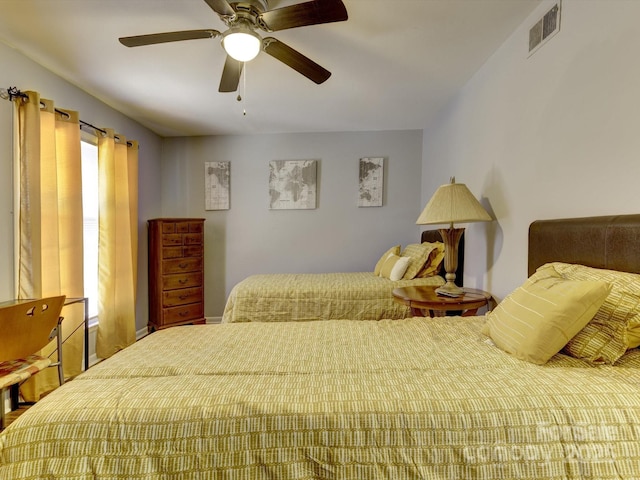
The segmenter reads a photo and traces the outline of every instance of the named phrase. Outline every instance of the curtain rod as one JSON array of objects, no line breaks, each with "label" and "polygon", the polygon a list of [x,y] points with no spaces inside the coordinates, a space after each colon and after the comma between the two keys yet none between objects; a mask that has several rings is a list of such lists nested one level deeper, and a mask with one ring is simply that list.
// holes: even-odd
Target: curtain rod
[{"label": "curtain rod", "polygon": [[[25,99],[29,99],[28,95],[22,92],[16,87],[10,87],[7,89],[0,89],[0,98],[7,99],[11,101],[17,97]],[[85,126],[93,129],[102,133],[106,135],[107,131],[101,128],[95,126],[89,123],[79,119],[80,127]],[[70,116],[67,113],[56,108],[54,111],[66,117]],[[127,141],[127,146],[133,146],[133,143]],[[119,141],[121,139],[117,135],[113,137]]]}]

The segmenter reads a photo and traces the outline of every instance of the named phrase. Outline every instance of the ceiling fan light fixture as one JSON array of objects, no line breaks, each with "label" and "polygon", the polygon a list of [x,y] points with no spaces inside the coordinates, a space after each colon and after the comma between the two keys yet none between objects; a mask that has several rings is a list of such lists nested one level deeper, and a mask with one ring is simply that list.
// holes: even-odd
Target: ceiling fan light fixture
[{"label": "ceiling fan light fixture", "polygon": [[233,27],[223,34],[222,44],[227,54],[236,60],[241,62],[245,62],[253,60],[261,50],[262,40],[260,36],[248,27],[244,26]]},{"label": "ceiling fan light fixture", "polygon": [[[332,75],[329,71],[301,53],[275,38],[271,37],[262,38],[256,31],[263,31],[269,33],[294,28],[345,21],[349,18],[342,0],[200,0],[205,2],[219,17],[229,30],[223,33],[212,29],[202,29],[146,34],[119,38],[120,43],[127,47],[135,47],[188,40],[220,38],[222,47],[226,55],[218,92],[232,92],[237,90],[245,63],[254,59],[262,50],[269,56],[281,62],[318,85],[324,82]],[[302,1],[273,9],[269,9],[271,1],[277,3]]]}]

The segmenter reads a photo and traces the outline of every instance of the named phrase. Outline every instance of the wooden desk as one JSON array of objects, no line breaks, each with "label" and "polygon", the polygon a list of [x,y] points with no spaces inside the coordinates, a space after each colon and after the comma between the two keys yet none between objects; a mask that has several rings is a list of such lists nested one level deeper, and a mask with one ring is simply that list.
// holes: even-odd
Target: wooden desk
[{"label": "wooden desk", "polygon": [[[83,324],[79,325],[62,340],[63,344],[71,335],[75,334],[78,329],[82,326],[84,326],[84,370],[88,369],[89,363],[89,306],[87,297],[71,297],[65,299],[64,306],[80,303],[84,303],[84,320]],[[0,307],[15,305],[24,302],[30,301],[33,299],[15,299],[0,303]]]},{"label": "wooden desk", "polygon": [[435,292],[437,286],[422,286],[420,287],[406,287],[394,289],[392,293],[396,302],[410,307],[412,315],[423,317],[425,316],[424,312],[428,311],[430,317],[437,316],[435,312],[459,311],[463,312],[461,316],[469,316],[476,315],[479,308],[486,306],[491,309],[493,305],[493,298],[491,294],[481,290],[464,288],[464,295],[457,297],[451,297],[439,295]]}]

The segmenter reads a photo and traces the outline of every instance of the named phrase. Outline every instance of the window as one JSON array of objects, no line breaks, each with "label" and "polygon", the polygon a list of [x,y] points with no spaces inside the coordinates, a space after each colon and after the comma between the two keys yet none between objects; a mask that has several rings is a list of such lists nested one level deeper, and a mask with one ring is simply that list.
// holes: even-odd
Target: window
[{"label": "window", "polygon": [[89,300],[89,317],[97,320],[98,310],[98,256],[99,234],[98,155],[98,150],[95,141],[91,141],[88,135],[83,133],[81,144],[83,211],[84,260],[84,294]]}]

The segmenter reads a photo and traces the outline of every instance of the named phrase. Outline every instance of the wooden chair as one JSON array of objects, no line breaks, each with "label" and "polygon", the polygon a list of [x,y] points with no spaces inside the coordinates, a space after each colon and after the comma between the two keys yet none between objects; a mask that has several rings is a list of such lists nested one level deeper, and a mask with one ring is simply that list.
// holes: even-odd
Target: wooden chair
[{"label": "wooden chair", "polygon": [[[60,314],[65,300],[65,295],[35,300],[20,300],[0,308],[0,393],[0,429],[5,428],[5,390],[10,387],[11,406],[14,410],[18,408],[19,385],[29,378],[45,368],[52,366],[57,366],[60,385],[64,383],[61,349],[62,342],[61,327],[62,318]],[[58,361],[54,363],[50,358],[36,354],[43,348],[55,338]]]}]

